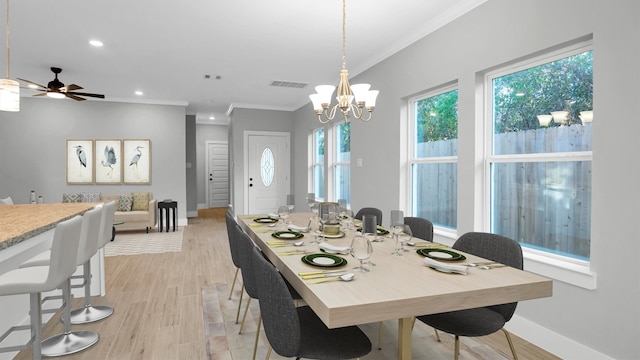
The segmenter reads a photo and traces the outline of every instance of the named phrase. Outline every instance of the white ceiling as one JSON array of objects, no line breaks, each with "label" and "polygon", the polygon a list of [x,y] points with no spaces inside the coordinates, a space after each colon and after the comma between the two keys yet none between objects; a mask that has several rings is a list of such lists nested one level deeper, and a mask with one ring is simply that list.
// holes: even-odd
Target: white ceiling
[{"label": "white ceiling", "polygon": [[[294,110],[308,103],[308,96],[318,84],[337,84],[342,61],[342,2],[338,0],[189,0],[177,1],[155,0],[10,0],[10,77],[27,79],[45,85],[54,77],[50,66],[63,68],[59,78],[63,83],[83,86],[86,92],[104,94],[107,100],[137,102],[186,104],[187,114],[197,115],[197,119],[208,119],[211,114],[222,120],[230,106],[272,109]],[[487,0],[347,0],[347,67],[352,77]],[[273,80],[308,83],[303,89],[270,87]],[[0,76],[5,77],[6,51],[0,57]],[[90,46],[89,39],[99,39],[105,44],[100,49]],[[5,2],[2,1],[0,24],[6,19]],[[24,89],[21,96],[30,96],[38,92]],[[1,36],[0,45],[5,49],[5,37]],[[135,96],[135,90],[142,90],[145,95]]]}]

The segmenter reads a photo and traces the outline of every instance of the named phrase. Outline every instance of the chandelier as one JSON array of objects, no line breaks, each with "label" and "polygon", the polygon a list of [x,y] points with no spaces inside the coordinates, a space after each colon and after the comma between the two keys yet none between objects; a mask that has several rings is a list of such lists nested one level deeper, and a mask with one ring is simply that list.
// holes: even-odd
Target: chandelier
[{"label": "chandelier", "polygon": [[15,112],[20,110],[20,88],[18,82],[9,78],[9,74],[10,64],[9,66],[10,50],[9,42],[10,36],[9,11],[9,0],[6,0],[6,52],[7,56],[6,71],[6,79],[0,79],[0,111],[10,111]]},{"label": "chandelier", "polygon": [[[350,115],[357,119],[364,121],[370,121],[375,106],[375,102],[379,91],[375,90],[370,90],[370,84],[359,84],[349,85],[348,72],[346,68],[346,0],[343,0],[342,13],[342,66],[336,99],[338,103],[330,109],[331,101],[335,86],[329,85],[322,85],[315,87],[316,94],[308,95],[313,104],[314,110],[318,116],[318,120],[324,124],[334,119],[338,108],[342,113],[346,123]],[[353,102],[355,98],[355,105]]]}]

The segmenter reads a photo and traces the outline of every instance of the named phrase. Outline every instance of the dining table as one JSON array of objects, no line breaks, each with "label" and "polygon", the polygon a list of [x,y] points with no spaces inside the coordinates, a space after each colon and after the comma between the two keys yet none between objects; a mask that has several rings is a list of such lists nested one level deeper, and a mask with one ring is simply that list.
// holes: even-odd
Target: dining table
[{"label": "dining table", "polygon": [[[416,316],[543,298],[552,296],[552,280],[533,273],[509,267],[496,267],[485,270],[478,267],[469,267],[465,275],[438,271],[424,265],[424,250],[419,255],[418,250],[445,246],[421,241],[412,246],[405,246],[409,251],[400,256],[393,254],[396,247],[395,241],[387,235],[379,235],[379,241],[373,243],[374,250],[370,260],[369,271],[363,272],[352,269],[360,263],[348,254],[332,254],[344,260],[336,263],[336,267],[327,268],[308,261],[310,255],[323,254],[318,243],[314,242],[319,232],[314,228],[306,232],[297,232],[303,237],[280,240],[274,239],[274,233],[287,230],[287,225],[263,220],[275,217],[268,214],[249,214],[238,216],[236,221],[301,296],[328,328],[334,328],[393,320],[398,320],[397,344],[398,348],[398,359],[407,360],[412,359],[412,329]],[[301,273],[337,268],[355,274],[353,280],[316,283],[302,277]],[[349,247],[357,229],[352,225],[350,229],[342,227],[338,235],[317,239],[334,247]],[[294,227],[304,228],[310,223],[313,213],[290,213],[289,220]],[[450,263],[465,264],[487,260],[470,254],[456,251],[463,259]],[[301,246],[294,246],[295,241],[305,241]]]}]

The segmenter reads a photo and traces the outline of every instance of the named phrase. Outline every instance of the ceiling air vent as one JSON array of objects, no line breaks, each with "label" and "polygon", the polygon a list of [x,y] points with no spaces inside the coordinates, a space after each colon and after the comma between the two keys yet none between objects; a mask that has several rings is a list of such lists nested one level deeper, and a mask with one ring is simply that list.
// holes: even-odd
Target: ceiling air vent
[{"label": "ceiling air vent", "polygon": [[271,82],[270,86],[280,87],[293,88],[303,88],[307,86],[309,84],[305,83],[285,81],[284,81],[281,81],[275,80]]}]

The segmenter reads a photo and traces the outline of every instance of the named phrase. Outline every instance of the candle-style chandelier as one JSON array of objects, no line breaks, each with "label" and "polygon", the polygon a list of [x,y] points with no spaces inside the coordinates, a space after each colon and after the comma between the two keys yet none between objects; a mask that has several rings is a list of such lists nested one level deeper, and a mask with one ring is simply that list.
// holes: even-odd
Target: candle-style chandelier
[{"label": "candle-style chandelier", "polygon": [[[375,90],[370,90],[370,84],[359,84],[349,85],[348,72],[346,68],[346,0],[343,0],[342,13],[342,68],[340,72],[340,81],[338,85],[337,99],[338,103],[330,109],[331,101],[335,86],[329,85],[320,85],[315,87],[316,94],[308,95],[313,104],[314,110],[318,116],[318,120],[323,124],[333,120],[339,107],[344,117],[346,123],[350,116],[363,121],[368,121],[372,118],[372,113],[375,107],[375,102],[379,91]],[[355,98],[355,105],[353,102]]]}]

